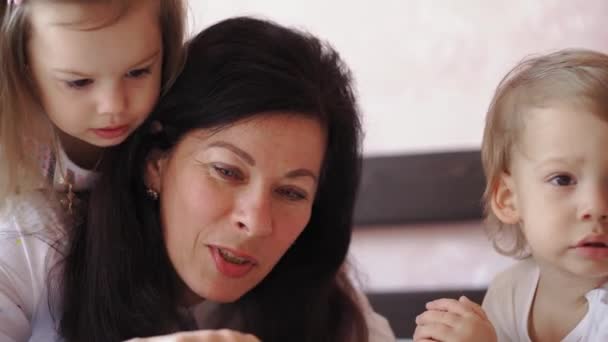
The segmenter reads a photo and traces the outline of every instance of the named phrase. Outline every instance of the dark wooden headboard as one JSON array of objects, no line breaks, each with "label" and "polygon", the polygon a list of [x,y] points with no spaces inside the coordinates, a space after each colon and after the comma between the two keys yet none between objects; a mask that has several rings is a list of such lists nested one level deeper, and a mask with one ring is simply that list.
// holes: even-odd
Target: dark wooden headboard
[{"label": "dark wooden headboard", "polygon": [[[357,227],[369,227],[386,225],[397,226],[423,222],[455,222],[482,218],[481,198],[485,184],[479,151],[464,151],[373,157],[364,158],[362,180],[356,205],[355,220]],[[424,311],[426,302],[443,297],[457,298],[463,294],[481,304],[486,289],[449,289],[437,291],[374,293],[368,294],[371,303],[375,310],[387,318],[398,337],[411,337],[415,328],[415,317]]]},{"label": "dark wooden headboard", "polygon": [[364,158],[362,177],[355,213],[355,222],[357,226],[363,226],[389,224],[394,225],[428,221],[452,221],[476,219],[481,217],[482,211],[480,202],[485,183],[479,151],[459,151],[419,154],[373,157]]}]

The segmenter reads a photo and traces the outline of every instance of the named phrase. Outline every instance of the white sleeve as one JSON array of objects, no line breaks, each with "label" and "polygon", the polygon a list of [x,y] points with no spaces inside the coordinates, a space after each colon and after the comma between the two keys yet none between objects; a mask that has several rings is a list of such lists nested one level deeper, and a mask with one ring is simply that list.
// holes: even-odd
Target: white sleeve
[{"label": "white sleeve", "polygon": [[495,328],[498,338],[498,342],[509,342],[514,341],[529,342],[527,317],[532,303],[539,276],[538,271],[538,267],[532,257],[520,260],[506,270],[498,274],[491,283],[484,299],[482,306]]},{"label": "white sleeve", "polygon": [[25,341],[30,335],[30,322],[27,314],[23,308],[26,305],[21,301],[19,289],[15,284],[11,284],[11,275],[7,274],[4,269],[0,269],[0,340],[9,342],[14,341]]},{"label": "white sleeve", "polygon": [[36,235],[35,231],[41,222],[32,225],[30,219],[40,219],[35,207],[29,207],[32,211],[21,211],[25,206],[10,207],[10,205],[0,210],[0,341],[25,341],[30,337],[32,330],[32,318],[44,284],[44,274],[46,267],[45,260],[50,247],[43,239]]},{"label": "white sleeve", "polygon": [[505,291],[500,290],[501,286],[497,286],[494,281],[488,288],[483,301],[482,306],[488,318],[494,327],[497,337],[497,342],[509,342],[514,341],[511,336],[507,333],[509,324],[507,319],[510,315],[506,313],[509,301],[505,300],[506,293],[500,293]]},{"label": "white sleeve", "polygon": [[365,295],[362,292],[357,298],[367,324],[369,335],[368,342],[393,342],[397,340],[387,320],[382,316],[374,311]]},{"label": "white sleeve", "polygon": [[[25,341],[30,335],[31,331],[30,322],[33,312],[32,284],[30,280],[30,272],[27,260],[27,256],[18,248],[21,241],[14,237],[4,236],[0,238],[0,340],[5,341]],[[10,232],[1,231],[0,234],[10,234]]]}]

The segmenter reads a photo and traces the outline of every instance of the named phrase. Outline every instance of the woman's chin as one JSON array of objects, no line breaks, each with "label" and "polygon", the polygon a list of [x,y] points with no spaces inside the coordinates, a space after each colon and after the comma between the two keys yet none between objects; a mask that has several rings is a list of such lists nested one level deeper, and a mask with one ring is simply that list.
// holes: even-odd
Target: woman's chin
[{"label": "woman's chin", "polygon": [[188,291],[188,293],[185,297],[186,303],[190,306],[198,304],[203,301],[207,300],[218,303],[232,303],[239,300],[243,295],[247,293],[249,289],[239,289],[231,288],[228,286],[220,286],[213,288],[209,289],[209,288],[203,290],[201,289],[196,291],[192,290]]}]

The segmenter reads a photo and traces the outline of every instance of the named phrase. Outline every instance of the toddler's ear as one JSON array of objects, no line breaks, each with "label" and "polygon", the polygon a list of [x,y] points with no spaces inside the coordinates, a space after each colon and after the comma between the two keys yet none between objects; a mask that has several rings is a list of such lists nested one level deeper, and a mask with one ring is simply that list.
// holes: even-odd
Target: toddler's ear
[{"label": "toddler's ear", "polygon": [[490,202],[492,211],[501,222],[508,224],[517,224],[520,220],[520,216],[517,207],[517,200],[512,176],[506,173],[502,173],[498,182],[491,195]]}]

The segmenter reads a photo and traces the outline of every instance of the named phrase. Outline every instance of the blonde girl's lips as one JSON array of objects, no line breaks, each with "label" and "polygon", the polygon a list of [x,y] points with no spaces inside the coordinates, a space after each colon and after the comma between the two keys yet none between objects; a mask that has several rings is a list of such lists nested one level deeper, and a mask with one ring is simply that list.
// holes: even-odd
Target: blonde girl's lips
[{"label": "blonde girl's lips", "polygon": [[121,126],[108,127],[106,128],[92,129],[93,132],[99,137],[103,139],[113,139],[124,136],[124,135],[128,133],[129,129],[129,125],[123,125]]}]

